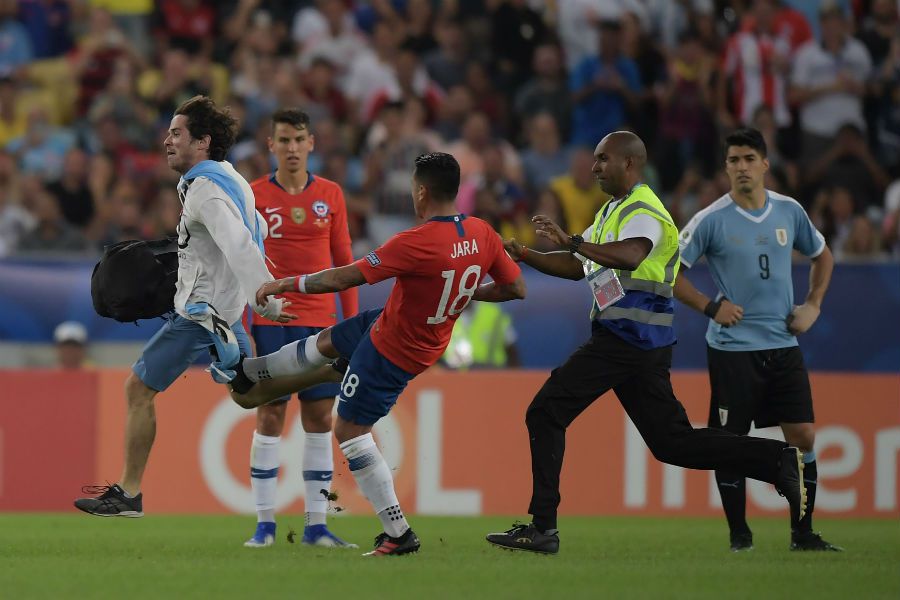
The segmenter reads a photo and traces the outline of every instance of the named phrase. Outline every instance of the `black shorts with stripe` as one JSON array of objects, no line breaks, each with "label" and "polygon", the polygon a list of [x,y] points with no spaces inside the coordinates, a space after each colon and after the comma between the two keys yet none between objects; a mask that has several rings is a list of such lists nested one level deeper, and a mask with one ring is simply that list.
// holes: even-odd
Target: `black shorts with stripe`
[{"label": "black shorts with stripe", "polygon": [[720,427],[737,434],[746,434],[753,422],[757,428],[769,427],[784,423],[814,423],[814,414],[809,379],[801,351],[798,346],[758,351],[722,351],[708,346],[707,351],[710,382],[712,391],[708,423],[710,427]]}]

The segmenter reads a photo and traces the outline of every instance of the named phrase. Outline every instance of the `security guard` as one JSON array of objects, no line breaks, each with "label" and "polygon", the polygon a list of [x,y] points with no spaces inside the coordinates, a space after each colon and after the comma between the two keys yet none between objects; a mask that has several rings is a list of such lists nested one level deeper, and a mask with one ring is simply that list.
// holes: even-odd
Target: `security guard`
[{"label": "security guard", "polygon": [[450,342],[442,358],[442,362],[449,368],[458,370],[491,368],[518,367],[520,363],[516,344],[516,334],[510,315],[503,311],[497,303],[481,302],[473,302],[460,315],[455,324]]},{"label": "security guard", "polygon": [[[534,522],[486,536],[490,543],[511,549],[548,553],[558,553],[557,509],[560,501],[559,480],[565,448],[565,432],[570,423],[601,395],[612,389],[657,460],[683,467],[709,470],[726,468],[775,485],[788,500],[793,516],[805,513],[805,489],[802,484],[802,452],[775,440],[730,435],[719,429],[693,429],[682,405],[673,394],[669,373],[674,342],[672,289],[679,266],[678,232],[667,210],[649,187],[639,181],[647,157],[644,143],[633,132],[619,131],[607,135],[595,148],[592,172],[612,199],[600,209],[592,226],[582,235],[569,236],[543,214],[532,218],[539,234],[565,250],[540,254],[512,240],[503,242],[511,256],[549,275],[576,280],[586,278],[594,297],[591,313],[592,337],[552,373],[527,409],[526,418],[532,458],[533,492],[529,510]],[[603,460],[600,448],[596,460]]]}]

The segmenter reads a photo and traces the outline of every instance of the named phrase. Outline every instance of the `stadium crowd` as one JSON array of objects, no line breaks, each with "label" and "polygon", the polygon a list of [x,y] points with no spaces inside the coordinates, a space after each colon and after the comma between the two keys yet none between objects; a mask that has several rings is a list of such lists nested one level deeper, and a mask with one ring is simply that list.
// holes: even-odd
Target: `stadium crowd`
[{"label": "stadium crowd", "polygon": [[729,189],[718,139],[739,124],[761,129],[769,145],[770,189],[797,197],[826,237],[838,261],[900,260],[900,41],[897,0],[228,0],[0,0],[0,256],[24,253],[97,254],[104,245],[124,239],[156,238],[173,233],[180,214],[175,175],[163,161],[162,140],[176,105],[199,92],[230,108],[241,122],[240,140],[228,158],[249,181],[274,170],[266,143],[269,114],[278,107],[299,106],[311,116],[315,145],[310,171],[341,183],[348,201],[354,253],[358,256],[415,222],[409,195],[412,159],[430,150],[450,151],[463,167],[459,209],[490,221],[501,234],[541,247],[528,220],[536,211],[550,215],[570,232],[583,232],[606,197],[590,173],[594,144],[613,129],[631,128],[647,141],[652,158],[644,178],[659,194],[680,226]]}]

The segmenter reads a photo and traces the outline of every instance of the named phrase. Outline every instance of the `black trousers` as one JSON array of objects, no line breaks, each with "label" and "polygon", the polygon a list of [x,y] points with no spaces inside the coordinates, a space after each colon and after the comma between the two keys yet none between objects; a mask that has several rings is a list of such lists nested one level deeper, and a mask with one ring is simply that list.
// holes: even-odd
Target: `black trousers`
[{"label": "black trousers", "polygon": [[602,394],[612,389],[655,457],[663,462],[687,468],[709,470],[725,469],[774,484],[784,442],[736,435],[720,429],[693,429],[684,408],[674,395],[670,379],[672,347],[642,350],[626,342],[596,323],[592,337],[551,374],[528,408],[526,418],[532,457],[533,493],[529,511],[538,527],[546,529],[555,528],[557,511],[560,502],[559,481],[565,449],[566,428]]}]

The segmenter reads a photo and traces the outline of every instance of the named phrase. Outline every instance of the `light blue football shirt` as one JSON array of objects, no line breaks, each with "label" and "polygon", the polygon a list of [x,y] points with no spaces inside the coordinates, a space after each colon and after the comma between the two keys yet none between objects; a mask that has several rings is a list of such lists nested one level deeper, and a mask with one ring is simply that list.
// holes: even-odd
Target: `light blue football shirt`
[{"label": "light blue football shirt", "polygon": [[765,207],[754,214],[738,206],[728,194],[696,214],[682,231],[680,238],[681,263],[688,267],[706,255],[712,277],[719,291],[717,299],[724,297],[744,308],[743,318],[736,326],[724,327],[710,320],[705,338],[710,346],[719,350],[748,351],[798,346],[797,338],[789,332],[785,321],[794,306],[791,261],[793,249],[809,257],[817,257],[825,248],[824,238],[812,223],[801,205],[792,198],[768,190]]}]

